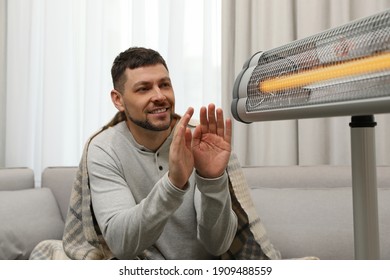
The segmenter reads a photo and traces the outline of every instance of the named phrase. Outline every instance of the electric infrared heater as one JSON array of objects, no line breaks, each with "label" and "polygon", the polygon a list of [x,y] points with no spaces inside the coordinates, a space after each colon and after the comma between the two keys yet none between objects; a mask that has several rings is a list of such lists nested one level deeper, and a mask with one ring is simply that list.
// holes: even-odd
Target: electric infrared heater
[{"label": "electric infrared heater", "polygon": [[380,259],[379,240],[374,129],[375,125],[374,114],[390,112],[390,10],[358,20],[270,50],[254,54],[245,64],[235,81],[231,109],[235,119],[244,123],[263,121],[342,116],[351,116],[352,182],[353,191],[355,259]]}]

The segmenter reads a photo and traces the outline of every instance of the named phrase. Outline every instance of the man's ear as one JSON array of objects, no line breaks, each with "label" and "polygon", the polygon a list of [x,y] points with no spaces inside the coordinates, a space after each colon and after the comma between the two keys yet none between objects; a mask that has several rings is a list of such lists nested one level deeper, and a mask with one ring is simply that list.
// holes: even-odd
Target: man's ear
[{"label": "man's ear", "polygon": [[123,97],[121,93],[114,89],[111,92],[111,98],[114,105],[119,111],[123,112],[124,110]]}]

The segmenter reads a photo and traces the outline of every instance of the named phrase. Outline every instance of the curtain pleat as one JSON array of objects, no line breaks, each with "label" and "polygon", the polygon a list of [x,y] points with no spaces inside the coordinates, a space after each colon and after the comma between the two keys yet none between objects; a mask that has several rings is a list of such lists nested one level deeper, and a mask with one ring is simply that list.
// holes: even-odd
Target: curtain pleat
[{"label": "curtain pleat", "polygon": [[6,17],[7,13],[6,12],[6,0],[0,0],[0,168],[5,166],[5,135],[6,101],[6,33],[7,27],[6,29],[7,24]]}]

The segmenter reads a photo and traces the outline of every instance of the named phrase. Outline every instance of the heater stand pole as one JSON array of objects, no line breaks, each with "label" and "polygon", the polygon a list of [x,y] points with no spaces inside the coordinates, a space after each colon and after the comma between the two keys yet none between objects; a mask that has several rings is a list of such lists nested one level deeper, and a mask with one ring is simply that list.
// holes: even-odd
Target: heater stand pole
[{"label": "heater stand pole", "polygon": [[352,182],[354,226],[354,237],[355,259],[380,259],[379,240],[378,206],[377,193],[376,168],[375,145],[375,129],[376,123],[373,115],[367,116],[353,116],[350,123],[351,131],[352,173]]}]

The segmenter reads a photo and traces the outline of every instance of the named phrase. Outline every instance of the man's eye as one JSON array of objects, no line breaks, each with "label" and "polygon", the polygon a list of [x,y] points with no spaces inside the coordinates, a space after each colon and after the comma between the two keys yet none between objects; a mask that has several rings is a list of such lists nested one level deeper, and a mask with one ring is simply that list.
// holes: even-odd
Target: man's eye
[{"label": "man's eye", "polygon": [[170,88],[171,86],[171,84],[169,83],[164,83],[159,87],[164,88]]},{"label": "man's eye", "polygon": [[146,87],[142,87],[140,88],[139,88],[135,91],[140,92],[146,92],[148,89]]}]

